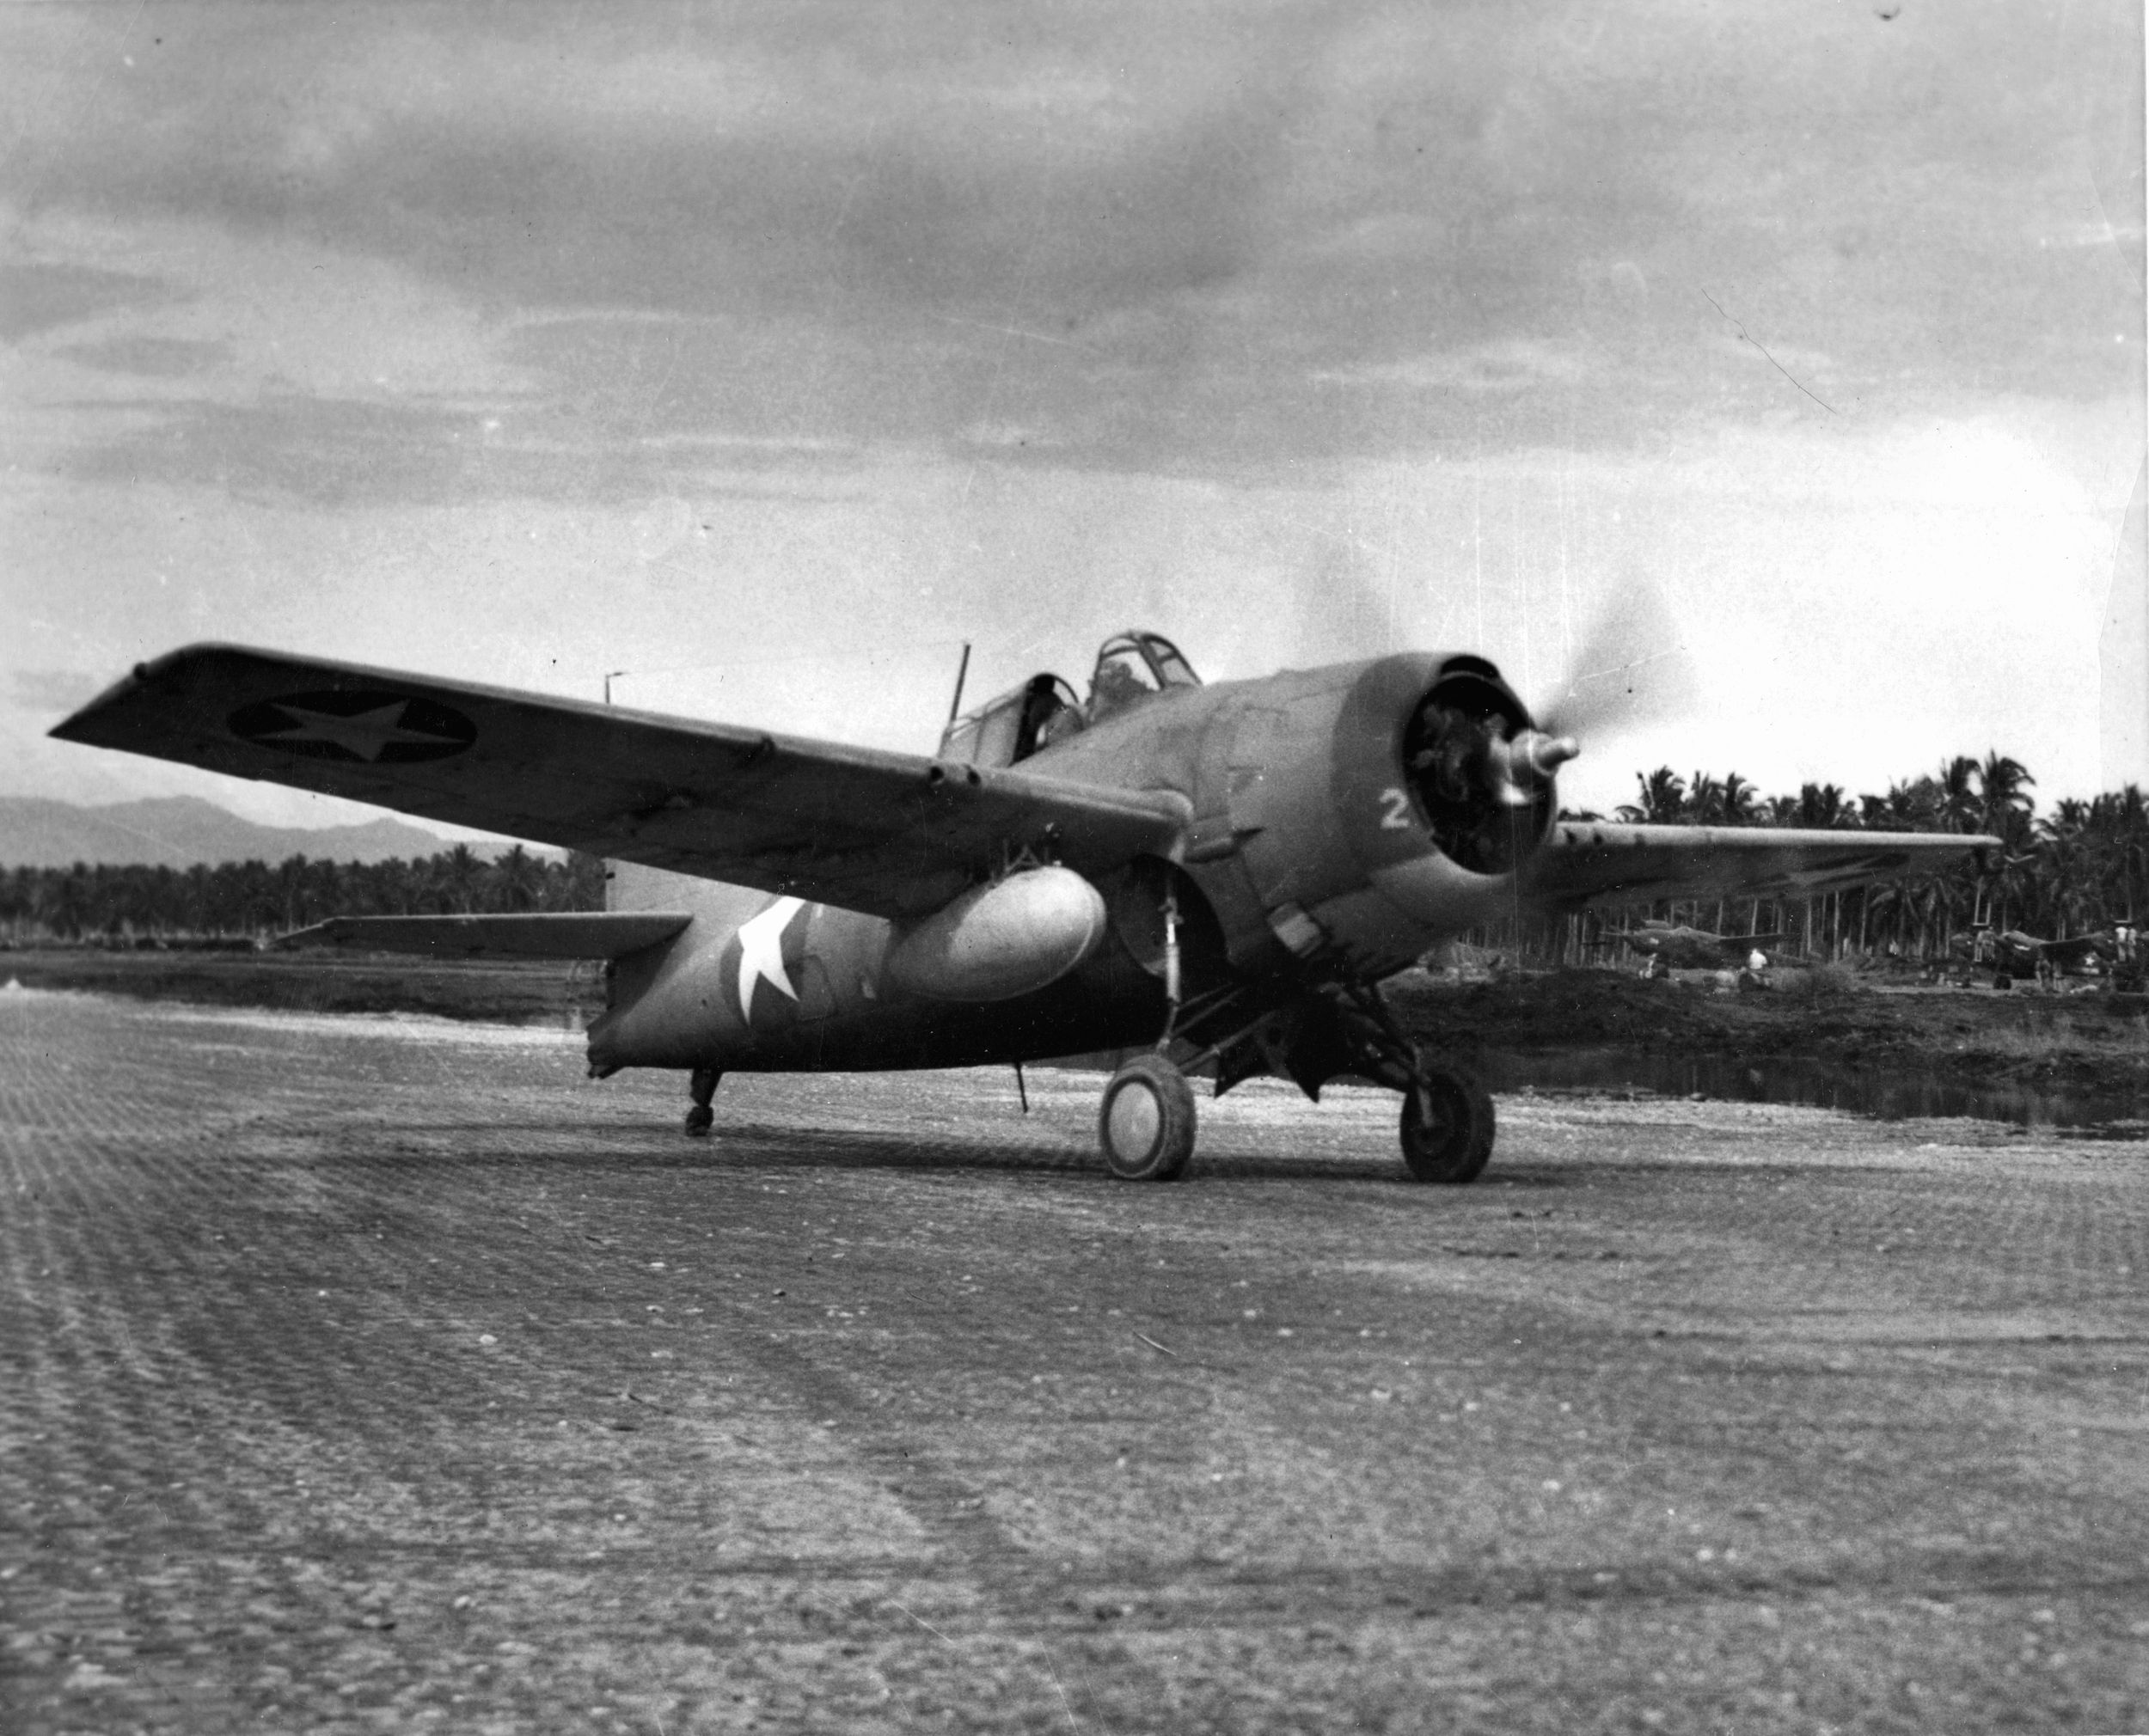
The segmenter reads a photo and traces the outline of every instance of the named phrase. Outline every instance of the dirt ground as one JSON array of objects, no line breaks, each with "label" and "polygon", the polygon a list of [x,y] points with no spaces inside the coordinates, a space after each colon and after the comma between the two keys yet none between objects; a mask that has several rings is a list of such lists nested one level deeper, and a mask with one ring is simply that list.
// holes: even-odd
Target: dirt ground
[{"label": "dirt ground", "polygon": [[582,1080],[571,1032],[210,1009],[21,990],[0,994],[0,1718],[9,1732],[300,1730],[1653,1731],[2140,1730],[2149,1727],[2149,1145],[2073,1143],[1964,1121],[1881,1124],[1782,1106],[1511,1096],[1485,1183],[1433,1190],[1401,1181],[1387,1094],[1337,1089],[1319,1109],[1265,1082],[1209,1104],[1191,1177],[1159,1189],[1110,1183],[1092,1157],[1094,1077],[1033,1072],[1027,1118],[1006,1074],[726,1080],[714,1141],[683,1140],[677,1079]]}]

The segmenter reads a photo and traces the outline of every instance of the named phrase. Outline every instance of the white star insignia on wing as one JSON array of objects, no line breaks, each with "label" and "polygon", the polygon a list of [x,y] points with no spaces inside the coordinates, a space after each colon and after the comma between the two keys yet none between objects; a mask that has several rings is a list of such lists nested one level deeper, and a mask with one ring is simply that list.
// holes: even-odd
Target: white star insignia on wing
[{"label": "white star insignia on wing", "polygon": [[456,740],[454,737],[407,728],[402,721],[411,702],[401,699],[369,711],[346,717],[278,701],[273,708],[292,721],[288,728],[254,734],[254,740],[280,744],[321,743],[334,744],[365,761],[377,762],[389,745],[407,743],[433,744]]},{"label": "white star insignia on wing", "polygon": [[805,900],[785,896],[742,925],[738,932],[740,946],[738,986],[740,1016],[750,1023],[753,992],[756,984],[764,981],[795,1004],[799,998],[788,976],[782,955],[781,938],[793,916],[804,906]]}]

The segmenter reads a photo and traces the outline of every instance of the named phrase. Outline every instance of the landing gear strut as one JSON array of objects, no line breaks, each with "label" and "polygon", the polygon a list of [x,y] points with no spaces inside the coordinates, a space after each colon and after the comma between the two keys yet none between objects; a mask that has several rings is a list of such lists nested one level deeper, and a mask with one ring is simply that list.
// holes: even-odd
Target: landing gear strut
[{"label": "landing gear strut", "polygon": [[[1344,985],[1273,1006],[1193,1057],[1188,1064],[1197,1070],[1214,1062],[1218,1095],[1243,1080],[1267,1073],[1289,1079],[1316,1102],[1324,1084],[1340,1076],[1362,1079],[1402,1093],[1400,1142],[1406,1171],[1417,1181],[1460,1185],[1474,1180],[1485,1169],[1496,1138],[1493,1100],[1479,1079],[1466,1067],[1430,1055],[1409,1036],[1374,985]],[[1104,1129],[1108,1163],[1113,1161],[1111,1131]],[[1114,1173],[1136,1174],[1114,1164]]]},{"label": "landing gear strut", "polygon": [[1162,1054],[1151,1052],[1132,1057],[1118,1069],[1105,1089],[1099,1109],[1099,1141],[1108,1171],[1117,1179],[1166,1182],[1183,1173],[1193,1149],[1196,1120],[1192,1092],[1182,1071]]},{"label": "landing gear strut", "polygon": [[1163,975],[1167,1017],[1155,1049],[1130,1058],[1116,1072],[1102,1096],[1099,1123],[1099,1143],[1108,1171],[1117,1179],[1166,1182],[1182,1175],[1191,1154],[1197,1128],[1192,1092],[1182,1069],[1166,1054],[1182,1012],[1182,971],[1179,908],[1175,890],[1167,883],[1162,895]]},{"label": "landing gear strut", "polygon": [[713,1121],[712,1100],[721,1076],[719,1070],[697,1067],[691,1074],[690,1087],[692,1103],[684,1118],[684,1131],[689,1137],[706,1137],[710,1134]]}]

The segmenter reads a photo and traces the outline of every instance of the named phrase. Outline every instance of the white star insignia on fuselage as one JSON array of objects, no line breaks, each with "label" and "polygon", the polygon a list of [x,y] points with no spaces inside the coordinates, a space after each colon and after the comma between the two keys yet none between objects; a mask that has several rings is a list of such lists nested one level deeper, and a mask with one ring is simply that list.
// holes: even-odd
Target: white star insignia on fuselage
[{"label": "white star insignia on fuselage", "polygon": [[438,745],[456,739],[438,733],[407,728],[402,721],[411,701],[401,699],[366,712],[344,717],[278,701],[273,707],[293,722],[287,729],[254,733],[252,739],[277,744],[331,743],[368,762],[378,762],[389,745],[405,743]]},{"label": "white star insignia on fuselage", "polygon": [[796,1005],[800,996],[791,983],[782,955],[782,937],[792,919],[805,902],[796,897],[783,897],[742,925],[737,932],[740,947],[738,983],[738,997],[741,1019],[750,1024],[753,993],[757,983],[764,981]]}]

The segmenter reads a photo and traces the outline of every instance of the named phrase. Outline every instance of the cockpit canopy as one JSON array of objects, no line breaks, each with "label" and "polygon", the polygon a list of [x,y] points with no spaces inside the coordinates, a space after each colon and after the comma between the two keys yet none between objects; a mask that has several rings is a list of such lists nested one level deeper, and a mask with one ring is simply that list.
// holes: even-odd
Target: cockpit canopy
[{"label": "cockpit canopy", "polygon": [[1087,718],[1091,722],[1172,688],[1200,687],[1200,680],[1175,646],[1158,634],[1134,629],[1107,639],[1100,649],[1092,682]]},{"label": "cockpit canopy", "polygon": [[1027,758],[1038,749],[1083,728],[1086,719],[1071,687],[1057,676],[1045,671],[952,722],[944,735],[938,758],[987,768],[1004,768]]},{"label": "cockpit canopy", "polygon": [[1087,705],[1081,704],[1068,683],[1050,672],[1040,673],[952,722],[943,736],[939,758],[988,768],[1006,767],[1102,719],[1174,689],[1200,687],[1201,682],[1178,649],[1158,633],[1131,629],[1106,639],[1099,652]]}]

